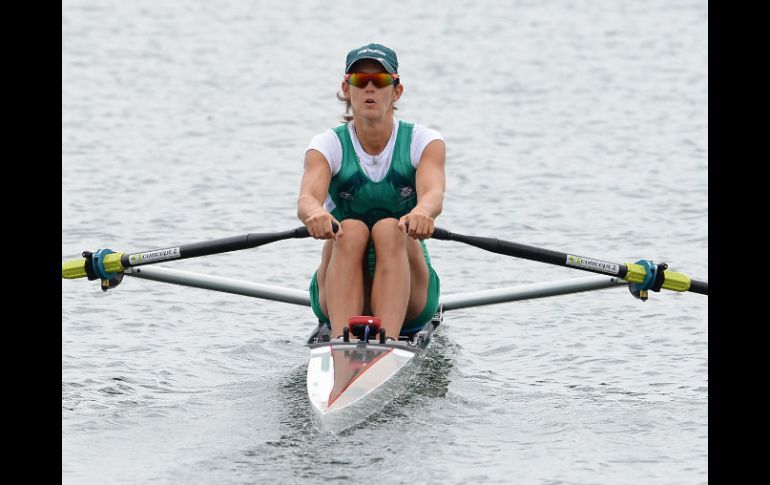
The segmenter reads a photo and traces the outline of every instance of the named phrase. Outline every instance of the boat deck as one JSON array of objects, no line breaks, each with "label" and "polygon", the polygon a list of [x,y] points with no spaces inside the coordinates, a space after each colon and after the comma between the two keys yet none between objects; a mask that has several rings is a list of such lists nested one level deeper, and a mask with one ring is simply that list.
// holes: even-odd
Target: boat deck
[{"label": "boat deck", "polygon": [[414,367],[415,357],[427,347],[435,330],[442,321],[443,316],[441,310],[420,330],[410,335],[403,335],[397,340],[386,340],[383,344],[376,338],[367,342],[351,337],[347,342],[340,338],[330,338],[325,324],[320,322],[307,342],[311,354],[307,370],[307,389],[316,424],[320,429],[335,432],[357,424],[383,407],[391,397],[400,392],[407,381],[407,369]]}]

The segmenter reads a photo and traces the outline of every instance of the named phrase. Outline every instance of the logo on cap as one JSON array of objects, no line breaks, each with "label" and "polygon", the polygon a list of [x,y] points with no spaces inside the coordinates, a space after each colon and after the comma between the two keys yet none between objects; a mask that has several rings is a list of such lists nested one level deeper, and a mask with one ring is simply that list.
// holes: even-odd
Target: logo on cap
[{"label": "logo on cap", "polygon": [[367,48],[358,51],[357,54],[374,53],[379,54],[383,56],[385,56],[387,55],[383,52],[379,50],[371,49]]}]

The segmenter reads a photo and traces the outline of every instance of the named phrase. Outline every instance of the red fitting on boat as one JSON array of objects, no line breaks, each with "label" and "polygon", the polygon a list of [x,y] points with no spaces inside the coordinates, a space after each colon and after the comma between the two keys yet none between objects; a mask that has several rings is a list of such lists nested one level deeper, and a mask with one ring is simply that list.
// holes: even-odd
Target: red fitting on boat
[{"label": "red fitting on boat", "polygon": [[375,337],[379,332],[381,326],[381,322],[380,318],[372,316],[353,316],[349,318],[349,324],[348,324],[351,333],[359,338],[359,339],[364,338],[366,327],[369,326],[368,336]]}]

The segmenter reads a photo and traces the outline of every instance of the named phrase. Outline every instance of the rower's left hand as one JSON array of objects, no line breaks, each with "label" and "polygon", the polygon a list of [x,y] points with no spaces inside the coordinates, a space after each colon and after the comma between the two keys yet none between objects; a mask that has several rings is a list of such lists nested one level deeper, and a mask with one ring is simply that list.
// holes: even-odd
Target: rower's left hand
[{"label": "rower's left hand", "polygon": [[431,237],[434,229],[434,219],[427,214],[414,209],[413,211],[400,218],[398,226],[402,232],[415,239],[423,240]]}]

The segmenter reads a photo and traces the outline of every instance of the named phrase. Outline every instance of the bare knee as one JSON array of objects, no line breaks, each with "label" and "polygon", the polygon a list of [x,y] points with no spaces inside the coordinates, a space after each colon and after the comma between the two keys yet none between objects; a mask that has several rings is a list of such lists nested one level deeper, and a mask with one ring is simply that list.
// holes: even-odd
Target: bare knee
[{"label": "bare knee", "polygon": [[354,253],[362,253],[368,245],[370,235],[368,227],[362,221],[353,219],[346,219],[341,222],[343,232],[343,236],[335,240],[333,244],[334,252],[340,251]]},{"label": "bare knee", "polygon": [[398,220],[391,218],[387,218],[379,221],[372,227],[371,237],[375,247],[375,250],[378,256],[385,256],[404,253],[407,247],[407,236],[398,228]]}]

